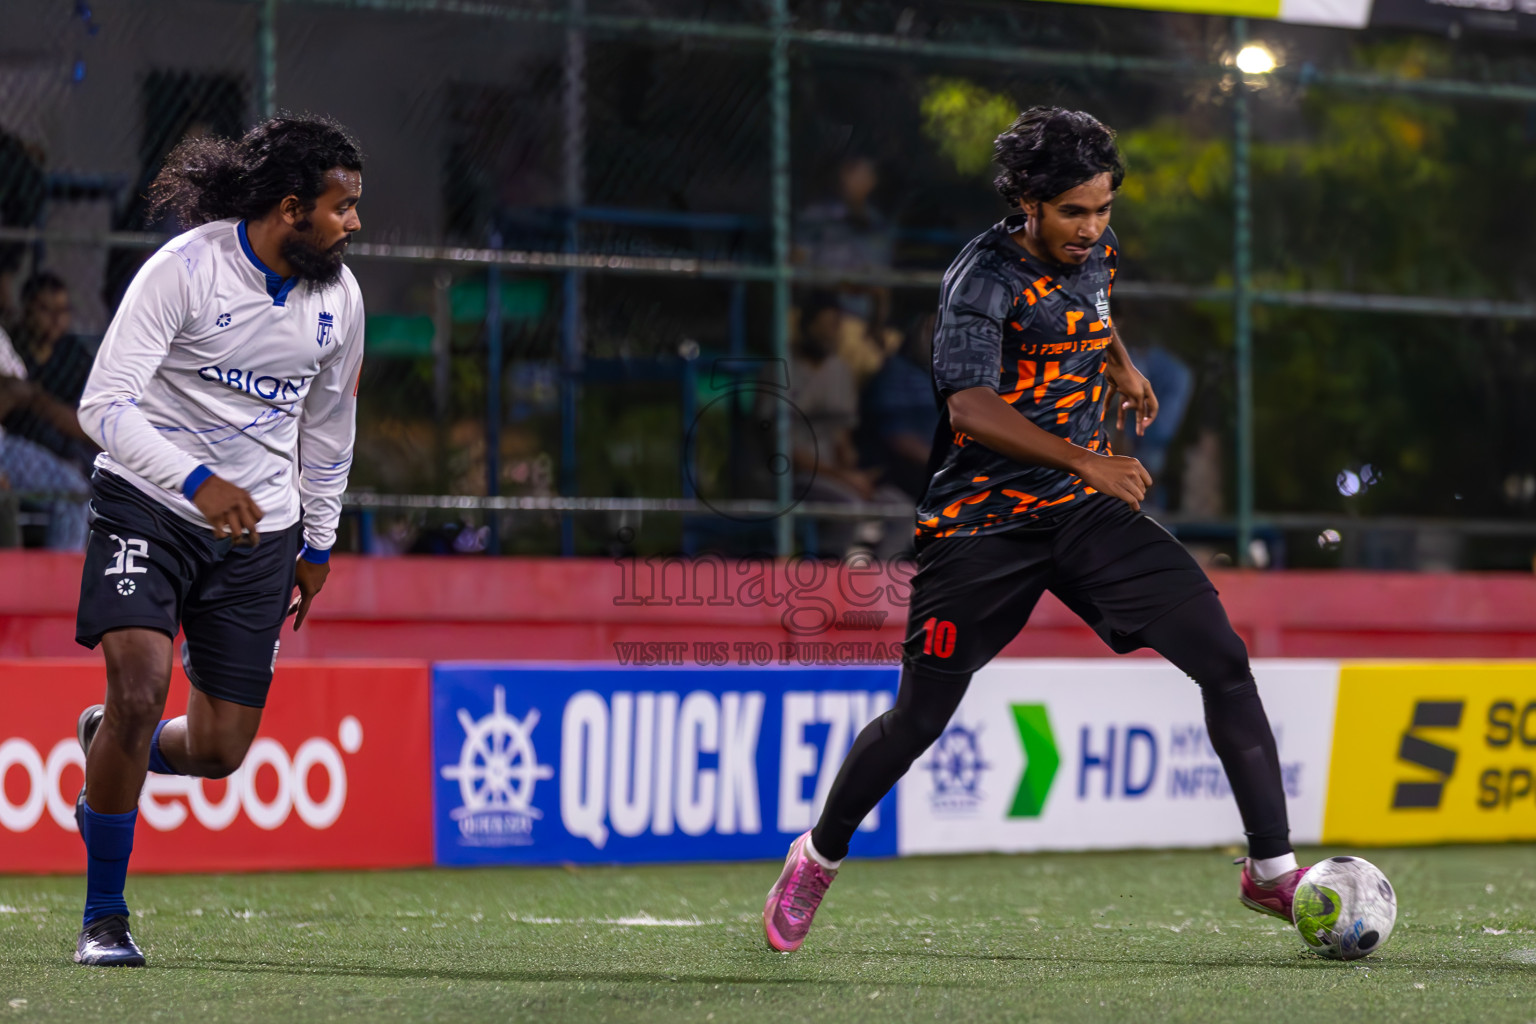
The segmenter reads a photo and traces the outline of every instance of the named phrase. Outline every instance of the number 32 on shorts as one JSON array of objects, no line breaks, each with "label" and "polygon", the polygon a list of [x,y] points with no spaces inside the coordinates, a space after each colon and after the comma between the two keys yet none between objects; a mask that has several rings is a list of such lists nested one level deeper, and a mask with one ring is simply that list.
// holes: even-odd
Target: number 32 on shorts
[{"label": "number 32 on shorts", "polygon": [[138,558],[148,559],[148,545],[146,539],[125,539],[113,534],[110,539],[117,542],[119,548],[112,562],[103,573],[107,576],[122,574],[139,574],[148,572],[148,567],[140,565],[134,560]]},{"label": "number 32 on shorts", "polygon": [[956,640],[956,628],[952,621],[938,620],[931,616],[924,624],[924,638],[923,653],[933,655],[939,658],[949,658],[954,652]]}]

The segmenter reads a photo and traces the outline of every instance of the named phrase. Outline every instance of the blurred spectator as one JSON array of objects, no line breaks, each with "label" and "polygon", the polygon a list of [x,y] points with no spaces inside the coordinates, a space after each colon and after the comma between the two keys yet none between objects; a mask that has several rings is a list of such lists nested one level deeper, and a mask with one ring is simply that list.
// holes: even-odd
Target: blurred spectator
[{"label": "blurred spectator", "polygon": [[[4,130],[0,130],[0,226],[26,228],[37,227],[46,194],[46,181],[42,166],[42,155],[37,149]],[[13,321],[14,280],[26,257],[27,243],[0,242],[0,328],[8,328]]]},{"label": "blurred spectator", "polygon": [[[71,333],[72,311],[68,285],[54,273],[45,271],[33,275],[21,286],[21,314],[11,342],[25,367],[27,379],[63,406],[76,409],[94,360],[94,351],[82,338]],[[64,458],[70,459],[88,472],[98,449],[91,443],[57,428],[51,418],[36,411],[20,411],[5,420],[4,427],[11,433],[35,443]]]},{"label": "blurred spectator", "polygon": [[[862,502],[905,502],[905,495],[888,485],[877,483],[878,473],[860,469],[853,436],[858,424],[858,393],[853,373],[836,351],[844,315],[834,294],[824,292],[811,294],[800,306],[798,335],[791,358],[789,399],[799,415],[791,415],[791,451],[796,493],[803,493],[806,501],[856,504]],[[881,524],[838,519],[817,521],[819,553],[843,557],[856,542],[873,548],[883,540]]]},{"label": "blurred spectator", "polygon": [[[0,475],[18,499],[38,502],[48,511],[47,546],[53,550],[83,550],[87,536],[89,485],[85,474],[76,465],[33,442],[0,429]],[[51,398],[27,378],[27,368],[14,349],[8,336],[0,329],[0,418],[21,411],[33,412],[65,436],[89,442],[72,410]]]},{"label": "blurred spectator", "polygon": [[[4,472],[0,470],[0,549],[18,547],[21,543],[19,524],[19,502]],[[4,416],[19,399],[21,390],[10,378],[0,377],[0,417]]]},{"label": "blurred spectator", "polygon": [[[880,180],[874,160],[859,155],[843,160],[838,169],[838,199],[808,206],[797,220],[795,261],[825,272],[865,273],[889,269],[893,261],[894,231],[869,201]],[[859,378],[866,378],[878,369],[886,356],[885,325],[889,315],[890,293],[887,287],[845,281],[835,285],[838,304],[845,316],[837,350]]]},{"label": "blurred spectator", "polygon": [[860,401],[860,453],[862,465],[879,470],[882,477],[914,502],[920,499],[929,481],[927,466],[939,418],[939,410],[931,379],[932,341],[936,315],[929,313],[917,320],[905,336],[901,349],[888,360],[863,389]]},{"label": "blurred spectator", "polygon": [[[1116,447],[1116,451],[1134,455],[1154,478],[1154,484],[1141,504],[1150,509],[1167,509],[1169,501],[1169,488],[1160,482],[1167,465],[1168,452],[1183,422],[1193,392],[1194,376],[1192,370],[1178,357],[1161,346],[1132,349],[1133,362],[1151,383],[1159,401],[1158,415],[1142,437],[1138,437],[1128,428],[1124,433],[1125,444]],[[1109,418],[1113,418],[1115,410],[1109,410]],[[1128,415],[1127,428],[1132,423]]]}]

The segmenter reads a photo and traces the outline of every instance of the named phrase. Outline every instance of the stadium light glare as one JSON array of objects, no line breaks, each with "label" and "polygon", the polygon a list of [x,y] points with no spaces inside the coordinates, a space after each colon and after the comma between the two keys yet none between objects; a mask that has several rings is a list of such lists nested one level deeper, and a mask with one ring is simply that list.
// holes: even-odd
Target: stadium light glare
[{"label": "stadium light glare", "polygon": [[1273,52],[1267,46],[1255,43],[1244,46],[1235,57],[1236,67],[1245,74],[1255,75],[1268,74],[1276,69],[1278,62]]}]

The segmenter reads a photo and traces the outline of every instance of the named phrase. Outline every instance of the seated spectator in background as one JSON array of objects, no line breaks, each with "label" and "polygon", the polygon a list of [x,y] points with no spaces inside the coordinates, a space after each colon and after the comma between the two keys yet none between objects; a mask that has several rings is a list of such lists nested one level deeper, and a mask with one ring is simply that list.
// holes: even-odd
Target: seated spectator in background
[{"label": "seated spectator in background", "polygon": [[0,243],[0,331],[14,324],[19,318],[12,304],[15,292],[14,282],[23,259],[24,251],[22,246]]},{"label": "seated spectator in background", "polygon": [[21,287],[21,319],[12,339],[14,346],[28,368],[29,378],[60,401],[69,404],[78,403],[94,360],[95,351],[73,332],[72,307],[68,286],[59,276],[49,271],[41,271],[27,279]]},{"label": "seated spectator in background", "polygon": [[[893,263],[894,231],[869,201],[879,182],[878,168],[871,158],[855,156],[843,160],[838,169],[838,199],[808,206],[797,220],[794,261],[836,276],[838,272],[865,273],[889,269]],[[846,281],[833,285],[839,307],[845,315],[837,349],[859,379],[865,379],[878,369],[886,356],[885,325],[889,315],[890,291],[885,287]]]},{"label": "seated spectator in background", "polygon": [[[35,501],[45,506],[49,516],[46,545],[53,550],[77,551],[84,549],[88,528],[89,483],[81,468],[41,446],[0,428],[0,471],[10,491],[21,501]],[[30,411],[65,436],[88,442],[73,411],[50,397],[28,379],[26,366],[16,353],[8,336],[0,329],[0,417]]]},{"label": "seated spectator in background", "polygon": [[[826,292],[809,295],[799,310],[799,328],[791,358],[789,400],[799,413],[791,415],[792,466],[795,477],[795,491],[809,501],[846,503],[906,501],[905,496],[894,488],[877,482],[878,473],[859,468],[853,434],[858,424],[858,393],[853,372],[836,352],[844,315],[835,295]],[[818,521],[818,553],[842,557],[856,542],[873,547],[882,541],[881,523],[838,519]]]},{"label": "seated spectator in background", "polygon": [[[76,409],[94,360],[94,351],[83,339],[71,333],[72,311],[67,284],[55,274],[46,271],[32,275],[22,286],[20,319],[11,339],[13,347],[25,366],[26,378],[48,396],[70,409]],[[6,430],[77,464],[88,474],[98,449],[89,440],[58,428],[48,415],[29,410],[17,412],[3,422]]]},{"label": "seated spectator in background", "polygon": [[1159,401],[1158,416],[1139,438],[1130,429],[1123,432],[1115,447],[1116,454],[1132,454],[1154,478],[1154,484],[1142,502],[1144,508],[1162,510],[1169,506],[1169,488],[1158,484],[1166,468],[1169,450],[1183,422],[1194,388],[1194,372],[1178,357],[1161,346],[1131,350],[1136,366],[1152,384]]},{"label": "seated spectator in background", "polygon": [[[0,471],[0,549],[20,547],[21,543],[19,524],[19,502],[4,473]],[[22,389],[8,378],[0,377],[0,419],[5,416],[17,400]]]},{"label": "seated spectator in background", "polygon": [[883,479],[899,489],[914,502],[921,499],[929,479],[927,465],[939,419],[939,410],[932,382],[932,339],[936,316],[931,312],[916,321],[907,333],[901,347],[867,383],[861,395],[859,433],[861,464],[879,470]]},{"label": "seated spectator in background", "polygon": [[[39,148],[0,128],[0,227],[31,228],[39,225],[46,196],[46,176],[43,168],[44,157]],[[0,329],[8,329],[14,321],[14,312],[10,304],[14,296],[14,280],[28,255],[28,244],[23,242],[0,242]]]}]

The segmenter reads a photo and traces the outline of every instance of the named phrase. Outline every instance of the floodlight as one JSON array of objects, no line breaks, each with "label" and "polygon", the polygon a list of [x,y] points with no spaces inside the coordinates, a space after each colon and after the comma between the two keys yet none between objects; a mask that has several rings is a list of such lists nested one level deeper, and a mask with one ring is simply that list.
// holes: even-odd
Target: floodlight
[{"label": "floodlight", "polygon": [[1257,75],[1270,73],[1275,69],[1278,63],[1274,54],[1269,48],[1261,44],[1253,43],[1243,47],[1236,56],[1235,63],[1238,69],[1246,74]]}]

